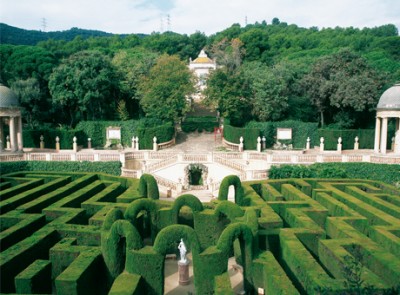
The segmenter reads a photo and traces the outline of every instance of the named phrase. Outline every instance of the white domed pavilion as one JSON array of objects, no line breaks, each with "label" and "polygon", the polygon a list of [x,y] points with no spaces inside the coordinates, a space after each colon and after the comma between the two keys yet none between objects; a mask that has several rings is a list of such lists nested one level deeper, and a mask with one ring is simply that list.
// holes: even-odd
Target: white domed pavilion
[{"label": "white domed pavilion", "polygon": [[394,153],[400,153],[400,128],[399,124],[400,120],[400,83],[393,86],[385,91],[382,95],[378,103],[377,108],[375,135],[374,152],[379,153],[386,154],[387,150],[387,142],[388,122],[389,118],[396,118],[395,141]]},{"label": "white domed pavilion", "polygon": [[18,98],[16,94],[10,89],[4,85],[0,84],[0,151],[2,151],[5,145],[6,140],[4,132],[4,126],[5,124],[9,125],[9,146],[5,146],[12,152],[19,151],[23,151],[22,128],[22,123],[21,110]]}]

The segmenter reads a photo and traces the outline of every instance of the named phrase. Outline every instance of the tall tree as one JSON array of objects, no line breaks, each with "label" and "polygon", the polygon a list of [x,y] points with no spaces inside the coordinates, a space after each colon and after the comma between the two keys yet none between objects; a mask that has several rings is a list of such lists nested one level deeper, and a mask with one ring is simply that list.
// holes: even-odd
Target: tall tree
[{"label": "tall tree", "polygon": [[116,112],[117,94],[116,96],[117,87],[115,71],[108,57],[97,51],[83,51],[71,56],[62,62],[60,66],[56,68],[50,77],[49,86],[54,104],[62,107],[68,114],[71,127],[80,119],[90,120],[112,118]]},{"label": "tall tree", "polygon": [[48,106],[47,101],[43,101],[43,96],[41,92],[38,80],[35,78],[29,78],[25,80],[18,80],[13,82],[11,86],[12,89],[16,94],[19,98],[20,103],[22,110],[23,117],[32,128],[39,123],[43,121],[43,117],[46,117],[45,112],[49,110],[45,108]]},{"label": "tall tree", "polygon": [[329,110],[332,116],[341,111],[341,115],[335,118],[345,118],[350,116],[343,116],[343,112],[352,112],[353,118],[356,113],[368,111],[375,107],[379,97],[379,92],[383,84],[382,79],[368,64],[364,58],[346,49],[335,54],[321,58],[314,65],[310,73],[304,77],[302,82],[307,95],[310,99],[311,103],[316,106],[320,114],[321,122],[321,126],[324,126],[324,117],[325,111]]},{"label": "tall tree", "polygon": [[186,64],[181,61],[177,56],[161,55],[154,66],[152,67],[148,76],[143,78],[139,86],[141,97],[140,104],[148,117],[157,118],[177,122],[190,110],[186,99],[194,92],[195,78],[188,68]]}]

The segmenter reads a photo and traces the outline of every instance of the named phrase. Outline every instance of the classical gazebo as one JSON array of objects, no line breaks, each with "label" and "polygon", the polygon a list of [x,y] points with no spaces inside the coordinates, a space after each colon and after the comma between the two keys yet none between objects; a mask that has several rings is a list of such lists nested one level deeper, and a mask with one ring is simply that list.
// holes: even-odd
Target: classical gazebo
[{"label": "classical gazebo", "polygon": [[[10,89],[4,85],[0,84],[0,151],[2,152],[6,150],[13,152],[19,151],[23,151],[22,126],[21,110],[18,98],[14,92]],[[9,125],[9,141],[5,138],[4,125]]]},{"label": "classical gazebo", "polygon": [[399,128],[400,116],[400,83],[399,83],[386,90],[382,95],[377,106],[376,124],[375,131],[375,135],[374,152],[379,153],[386,154],[387,150],[387,144],[388,122],[389,118],[396,118],[395,137],[395,142],[394,153],[400,153],[400,132]]}]

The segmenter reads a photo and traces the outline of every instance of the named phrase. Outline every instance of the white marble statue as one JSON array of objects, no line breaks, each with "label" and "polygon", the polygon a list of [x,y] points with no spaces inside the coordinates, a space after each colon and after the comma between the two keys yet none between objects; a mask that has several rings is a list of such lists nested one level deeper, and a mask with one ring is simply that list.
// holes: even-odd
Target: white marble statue
[{"label": "white marble statue", "polygon": [[186,255],[187,251],[186,247],[183,241],[183,239],[181,239],[180,244],[179,242],[178,248],[180,252],[180,261],[178,262],[184,263],[188,262],[187,261]]}]

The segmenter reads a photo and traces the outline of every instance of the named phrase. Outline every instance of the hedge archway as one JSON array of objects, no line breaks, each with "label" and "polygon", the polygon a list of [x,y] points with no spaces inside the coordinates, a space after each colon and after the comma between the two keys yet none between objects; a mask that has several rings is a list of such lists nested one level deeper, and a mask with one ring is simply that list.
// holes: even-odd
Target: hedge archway
[{"label": "hedge archway", "polygon": [[229,175],[224,178],[221,183],[218,196],[218,200],[227,200],[228,198],[229,186],[233,185],[235,190],[235,194],[234,199],[235,197],[235,203],[242,206],[243,196],[244,195],[243,190],[240,178],[236,175]]},{"label": "hedge archway", "polygon": [[174,219],[175,223],[178,223],[178,218],[180,209],[184,206],[189,206],[187,207],[191,208],[192,212],[195,213],[203,211],[203,205],[199,199],[193,195],[191,194],[185,194],[180,196],[174,201],[172,208],[172,210],[174,215]]},{"label": "hedge archway", "polygon": [[240,206],[236,204],[226,200],[224,200],[219,203],[215,208],[214,214],[218,216],[218,215],[223,214],[232,222],[238,217],[240,217],[244,215],[244,211],[240,208]]},{"label": "hedge archway", "polygon": [[[114,221],[109,228],[109,222],[103,228],[101,235],[101,248],[105,263],[111,275],[114,279],[124,271],[126,262],[126,252],[133,249],[139,249],[143,247],[143,243],[139,233],[135,227],[127,220],[118,219]],[[106,219],[109,217],[109,221],[116,217],[119,217],[120,214],[115,212],[120,210],[114,209],[108,213]]]},{"label": "hedge archway", "polygon": [[239,241],[242,254],[242,262],[244,282],[244,286],[245,290],[251,289],[251,271],[253,255],[253,235],[251,230],[246,224],[242,223],[235,223],[229,225],[222,233],[217,243],[217,249],[223,252],[226,261],[226,265],[228,265],[229,254],[233,252],[234,242],[237,238]]},{"label": "hedge archway", "polygon": [[155,202],[151,199],[138,199],[134,201],[127,207],[127,208],[124,215],[124,218],[128,220],[138,229],[137,217],[140,212],[142,211],[146,211],[146,213],[150,215],[151,229],[151,239],[153,242],[156,235],[156,223],[157,207]]},{"label": "hedge archway", "polygon": [[159,199],[159,191],[157,183],[153,175],[148,174],[144,174],[140,177],[139,184],[139,195],[143,198],[148,198],[156,200]]},{"label": "hedge archway", "polygon": [[[191,227],[184,225],[171,225],[161,230],[157,236],[153,247],[154,251],[163,256],[176,250],[180,239],[184,239],[183,240],[186,246],[187,250],[192,252],[193,264],[193,275],[195,282],[194,286],[199,286],[202,281],[197,281],[201,278],[197,276],[196,266],[199,261],[198,259],[200,251],[200,244],[196,233]],[[160,271],[164,271],[164,263],[160,270]],[[161,285],[164,286],[164,279]]]}]

